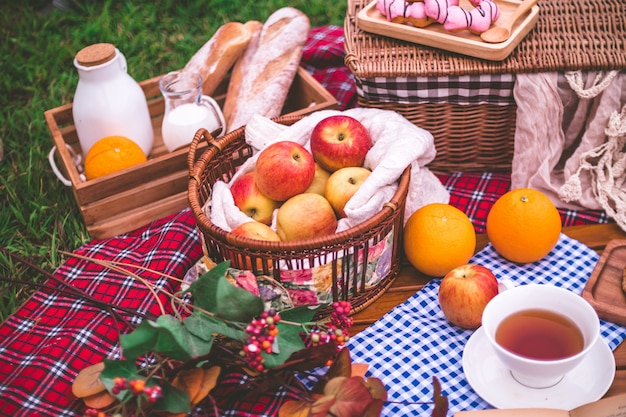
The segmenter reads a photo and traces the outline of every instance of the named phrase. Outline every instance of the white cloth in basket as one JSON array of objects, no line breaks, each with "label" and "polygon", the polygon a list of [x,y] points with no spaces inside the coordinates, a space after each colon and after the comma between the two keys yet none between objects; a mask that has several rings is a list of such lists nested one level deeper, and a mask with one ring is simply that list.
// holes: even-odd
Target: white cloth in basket
[{"label": "white cloth in basket", "polygon": [[[366,220],[381,210],[384,204],[390,200],[397,188],[397,181],[407,166],[411,166],[410,184],[405,207],[405,222],[415,210],[424,205],[435,202],[449,203],[449,193],[437,178],[426,166],[436,155],[433,136],[428,132],[416,126],[399,114],[393,111],[365,108],[356,108],[344,111],[326,110],[315,112],[290,126],[279,124],[260,116],[254,116],[246,127],[245,140],[254,150],[254,154],[240,168],[230,181],[230,184],[241,175],[253,169],[258,155],[262,149],[271,143],[286,140],[297,142],[310,150],[309,139],[312,129],[321,119],[337,114],[349,115],[360,121],[372,135],[373,145],[366,157],[364,166],[373,171],[345,207],[347,217],[340,220],[337,231],[345,230]],[[229,231],[240,224],[252,220],[235,206],[228,184],[219,181],[214,184],[211,198],[205,208],[207,215],[216,226]]]}]

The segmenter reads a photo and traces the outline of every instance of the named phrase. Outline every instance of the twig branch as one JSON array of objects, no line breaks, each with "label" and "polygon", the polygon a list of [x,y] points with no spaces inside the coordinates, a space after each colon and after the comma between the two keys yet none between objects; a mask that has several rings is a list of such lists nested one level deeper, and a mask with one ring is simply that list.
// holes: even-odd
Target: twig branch
[{"label": "twig branch", "polygon": [[19,282],[28,285],[30,285],[55,291],[87,301],[111,314],[114,318],[126,324],[130,328],[134,327],[123,317],[115,310],[121,311],[131,316],[138,316],[151,319],[157,319],[153,315],[140,313],[139,311],[126,308],[102,301],[96,298],[82,290],[71,285],[49,272],[43,269],[29,261],[1,246],[0,251],[17,261],[35,270],[47,278],[55,282],[60,286],[59,288],[44,284],[8,278],[2,278],[3,281]]},{"label": "twig branch", "polygon": [[131,276],[135,279],[141,282],[152,294],[154,299],[158,305],[161,311],[162,316],[163,315],[167,314],[164,307],[155,290],[155,288],[165,293],[169,296],[173,296],[165,290],[161,289],[150,283],[143,278],[131,272],[126,269],[116,266],[114,262],[96,259],[89,257],[68,252],[63,251],[59,251],[60,253],[83,260],[85,260],[105,267],[113,271],[118,272],[122,274],[127,274]]}]

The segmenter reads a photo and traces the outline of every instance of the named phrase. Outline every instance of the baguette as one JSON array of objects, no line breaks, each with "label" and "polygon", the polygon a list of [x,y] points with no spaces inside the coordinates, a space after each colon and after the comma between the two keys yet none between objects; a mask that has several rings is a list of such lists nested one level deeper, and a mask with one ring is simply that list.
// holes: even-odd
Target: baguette
[{"label": "baguette", "polygon": [[233,98],[238,97],[243,77],[248,68],[251,68],[251,61],[258,47],[260,34],[263,27],[263,23],[259,21],[253,20],[247,22],[244,24],[252,34],[251,39],[244,52],[236,62],[232,69],[225,101],[223,107],[223,113],[228,126],[229,117],[234,113],[235,100]]},{"label": "baguette", "polygon": [[239,22],[229,22],[221,26],[214,34],[192,57],[187,63],[182,71],[191,71],[199,73],[202,77],[203,81],[203,93],[211,97],[228,72],[243,53],[252,38],[252,34],[248,28],[243,24]]},{"label": "baguette", "polygon": [[228,114],[224,111],[228,132],[248,123],[252,116],[259,115],[270,118],[279,116],[300,63],[303,48],[311,26],[308,17],[300,11],[291,7],[284,7],[273,13],[263,25],[257,41],[250,43],[241,58],[241,67],[238,71],[241,75],[231,80],[226,97],[224,108],[228,109]]}]

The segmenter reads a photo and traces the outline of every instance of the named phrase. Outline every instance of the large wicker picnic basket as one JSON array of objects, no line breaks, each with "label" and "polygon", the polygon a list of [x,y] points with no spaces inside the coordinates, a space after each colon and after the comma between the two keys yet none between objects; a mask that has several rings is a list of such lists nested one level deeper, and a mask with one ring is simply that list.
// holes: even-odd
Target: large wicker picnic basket
[{"label": "large wicker picnic basket", "polygon": [[[513,154],[517,109],[512,92],[516,74],[555,71],[597,71],[626,69],[626,2],[619,0],[543,0],[538,3],[539,13],[536,25],[505,60],[497,61],[475,58],[367,32],[358,27],[358,14],[374,0],[348,0],[347,13],[344,25],[346,57],[345,62],[355,76],[359,106],[397,111],[412,122],[434,134],[437,156],[429,166],[431,170],[443,172],[484,171],[510,171]],[[498,88],[498,93],[486,98],[478,94],[466,98],[469,102],[457,103],[446,90],[464,77],[470,77],[476,91]],[[416,91],[434,84],[442,85],[441,95],[418,100]],[[501,93],[509,94],[508,100],[502,100]]]},{"label": "large wicker picnic basket", "polygon": [[[292,289],[296,297],[300,290],[292,285],[291,278],[298,277],[315,282],[315,287],[326,296],[317,316],[322,317],[329,313],[331,301],[347,300],[351,302],[353,312],[358,312],[372,303],[391,285],[400,267],[400,253],[405,203],[409,184],[410,167],[406,169],[399,180],[397,190],[391,200],[384,205],[378,213],[355,227],[332,235],[291,242],[268,242],[237,236],[213,224],[205,212],[205,205],[211,198],[212,188],[217,181],[229,182],[237,170],[252,154],[252,148],[244,141],[245,126],[216,139],[205,130],[198,131],[190,147],[188,159],[190,170],[188,193],[189,203],[203,238],[207,256],[216,262],[230,260],[232,268],[250,270],[256,275],[270,278],[280,285]],[[282,116],[273,120],[288,126],[300,120],[303,116]],[[195,154],[199,144],[205,141],[210,145],[199,157]]]}]

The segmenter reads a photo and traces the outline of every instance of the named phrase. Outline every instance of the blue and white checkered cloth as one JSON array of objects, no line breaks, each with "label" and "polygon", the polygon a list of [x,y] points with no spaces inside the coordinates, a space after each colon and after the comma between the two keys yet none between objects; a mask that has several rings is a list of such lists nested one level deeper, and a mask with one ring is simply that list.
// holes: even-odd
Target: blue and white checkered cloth
[{"label": "blue and white checkered cloth", "polygon": [[[433,392],[432,377],[436,376],[441,383],[443,393],[449,400],[449,416],[461,410],[484,409],[493,408],[474,391],[465,377],[462,366],[463,348],[474,331],[461,329],[448,323],[439,307],[438,296],[439,279],[433,279],[403,304],[397,306],[371,326],[351,338],[349,345],[353,362],[369,364],[368,375],[381,379],[388,391],[388,400],[382,414],[386,417],[394,416],[401,417],[421,415],[430,416]],[[532,283],[550,284],[563,287],[577,293],[581,293],[599,258],[597,253],[580,242],[562,234],[558,243],[548,256],[536,263],[519,265],[505,260],[489,245],[473,257],[470,262],[487,266],[499,279],[506,278],[511,280],[517,285]],[[626,328],[601,320],[601,334],[612,350],[626,337]]]}]

